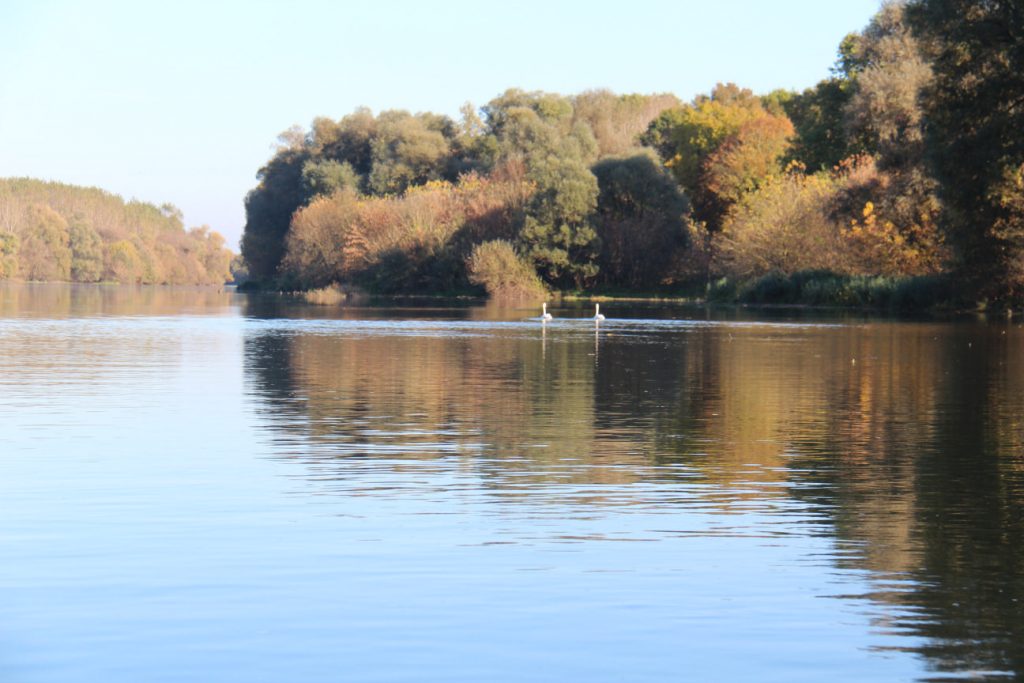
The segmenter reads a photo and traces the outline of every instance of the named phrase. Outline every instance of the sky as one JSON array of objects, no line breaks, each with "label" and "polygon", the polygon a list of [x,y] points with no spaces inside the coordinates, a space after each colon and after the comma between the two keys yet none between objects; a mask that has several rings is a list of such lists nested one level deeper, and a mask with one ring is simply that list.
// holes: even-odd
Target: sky
[{"label": "sky", "polygon": [[799,0],[535,1],[497,2],[381,0],[358,2],[228,0],[126,1],[3,0],[0,11],[0,177],[25,176],[103,188],[120,196],[182,208],[187,226],[207,225],[223,234],[234,249],[244,227],[244,197],[273,151],[278,134],[294,125],[308,126],[317,115],[339,119],[358,107],[431,111],[455,116],[466,101],[478,107],[510,87],[570,94],[601,87],[620,93],[671,92],[685,100],[729,80],[762,93],[778,88],[803,89],[826,77],[843,35],[865,27],[880,0]]}]

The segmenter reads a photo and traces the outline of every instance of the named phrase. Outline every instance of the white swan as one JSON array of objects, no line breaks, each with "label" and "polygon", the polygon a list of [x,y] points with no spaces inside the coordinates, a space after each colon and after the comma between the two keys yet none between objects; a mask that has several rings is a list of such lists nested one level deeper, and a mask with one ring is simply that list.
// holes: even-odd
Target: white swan
[{"label": "white swan", "polygon": [[604,315],[599,312],[599,304],[595,304],[595,316],[592,318],[597,322],[603,321],[606,319]]},{"label": "white swan", "polygon": [[546,301],[542,306],[543,314],[542,312],[541,320],[544,321],[552,320],[552,315],[547,312],[546,307]]}]

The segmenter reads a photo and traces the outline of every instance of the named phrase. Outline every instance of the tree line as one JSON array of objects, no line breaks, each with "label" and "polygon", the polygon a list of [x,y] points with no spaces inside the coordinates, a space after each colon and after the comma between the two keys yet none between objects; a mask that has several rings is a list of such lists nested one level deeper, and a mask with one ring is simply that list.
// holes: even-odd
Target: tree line
[{"label": "tree line", "polygon": [[252,277],[277,287],[307,289],[342,282],[381,292],[451,292],[477,286],[499,295],[531,295],[550,289],[655,291],[699,286],[705,290],[815,272],[837,277],[957,283],[959,296],[1011,304],[1024,296],[1024,113],[1024,10],[1009,0],[913,0],[884,3],[865,29],[844,38],[829,77],[801,93],[781,90],[759,95],[734,84],[723,84],[685,103],[672,95],[620,95],[598,90],[570,96],[510,89],[477,110],[467,104],[458,120],[439,114],[359,110],[338,120],[318,117],[309,128],[288,130],[247,197],[242,253]]},{"label": "tree line", "polygon": [[168,204],[160,206],[122,198],[99,189],[24,178],[0,179],[0,279],[19,279],[40,281],[115,282],[127,284],[222,284],[231,279],[230,268],[233,256],[221,235],[204,226],[185,230],[180,209]]}]

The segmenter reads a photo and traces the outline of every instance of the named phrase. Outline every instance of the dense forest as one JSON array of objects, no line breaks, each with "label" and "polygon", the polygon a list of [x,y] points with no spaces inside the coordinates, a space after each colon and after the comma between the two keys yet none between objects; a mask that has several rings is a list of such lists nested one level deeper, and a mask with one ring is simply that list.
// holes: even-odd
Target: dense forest
[{"label": "dense forest", "polygon": [[184,229],[181,211],[169,204],[159,207],[146,203],[125,200],[102,190],[24,178],[0,179],[0,278],[45,281],[105,282],[156,284],[222,284],[230,279],[231,252],[225,248],[225,238],[205,227]]},{"label": "dense forest", "polygon": [[439,114],[358,110],[338,120],[322,118],[282,134],[277,152],[258,173],[259,184],[247,196],[242,252],[252,278],[281,288],[308,289],[339,283],[384,293],[465,291],[474,286],[500,296],[533,296],[550,289],[643,292],[702,291],[712,295],[878,302],[909,291],[928,301],[947,296],[999,304],[1020,303],[1024,289],[1024,9],[1009,0],[915,0],[884,3],[866,28],[843,39],[829,77],[803,92],[780,91],[759,95],[731,83],[684,102],[672,95],[620,95],[598,90],[570,96],[510,89],[477,110],[466,104],[459,121]]}]

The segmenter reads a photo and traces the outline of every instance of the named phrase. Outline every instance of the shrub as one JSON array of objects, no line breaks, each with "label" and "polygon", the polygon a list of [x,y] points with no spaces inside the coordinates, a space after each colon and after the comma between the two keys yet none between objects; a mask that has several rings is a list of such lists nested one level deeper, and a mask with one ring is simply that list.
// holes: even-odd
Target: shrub
[{"label": "shrub", "polygon": [[783,273],[777,272],[771,272],[741,285],[736,294],[738,300],[745,303],[793,303],[796,299],[796,291],[795,283]]},{"label": "shrub", "polygon": [[599,280],[606,284],[617,284],[633,288],[654,288],[671,278],[673,266],[684,256],[689,243],[689,234],[683,221],[690,207],[673,177],[659,164],[647,154],[636,154],[626,158],[607,158],[595,164],[592,170],[598,180],[599,190],[597,227],[601,245]]},{"label": "shrub", "polygon": [[791,275],[773,272],[741,284],[731,297],[728,282],[724,279],[715,284],[710,295],[721,301],[731,299],[742,303],[759,304],[779,304],[825,306],[843,306],[897,310],[906,312],[923,310],[937,306],[954,306],[964,304],[957,299],[953,281],[948,275],[902,277],[847,275],[821,270],[797,272]]},{"label": "shrub", "polygon": [[[742,197],[726,218],[718,245],[716,265],[722,272],[742,278],[758,277],[773,272],[791,274],[807,270],[827,270],[837,274],[893,277],[931,275],[941,271],[950,257],[936,226],[933,214],[924,208],[911,219],[891,206],[885,214],[871,201],[871,196],[885,197],[894,181],[877,170],[872,162],[852,158],[831,173],[819,173],[809,176],[793,173],[771,181]],[[851,211],[856,211],[857,217],[847,220]],[[813,287],[828,287],[822,280]]]},{"label": "shrub", "polygon": [[746,195],[729,214],[718,242],[717,266],[725,272],[741,278],[758,277],[773,273],[789,274],[803,270],[828,270],[838,272],[849,272],[846,251],[839,225],[829,217],[831,203],[837,184],[826,174],[810,176],[791,174],[768,183],[755,192]]},{"label": "shrub", "polygon": [[341,303],[347,299],[349,295],[336,283],[323,288],[307,291],[302,293],[302,298],[308,303],[318,305],[336,305]]},{"label": "shrub", "polygon": [[945,274],[908,278],[898,283],[893,292],[891,303],[893,308],[903,311],[921,310],[938,305],[945,306],[964,306],[967,302],[959,300],[964,295],[959,292],[952,278]]},{"label": "shrub", "polygon": [[545,288],[533,268],[517,255],[511,243],[501,240],[493,240],[477,245],[467,259],[466,265],[470,281],[485,288],[491,298],[505,300],[539,299],[545,297]]},{"label": "shrub", "polygon": [[430,289],[436,291],[466,288],[465,260],[473,244],[502,236],[533,191],[533,185],[507,168],[489,177],[466,175],[456,184],[437,181],[410,189],[401,197],[362,197],[348,190],[316,199],[294,215],[287,239],[287,252],[282,262],[280,275],[287,283],[299,288],[323,287],[333,282],[357,283],[373,291],[393,293]]},{"label": "shrub", "polygon": [[860,269],[888,275],[930,275],[939,272],[949,259],[949,255],[932,217],[923,213],[917,221],[898,228],[893,221],[879,217],[873,202],[867,200],[861,213],[861,219],[851,219],[850,227],[842,232],[844,240],[859,263]]}]

